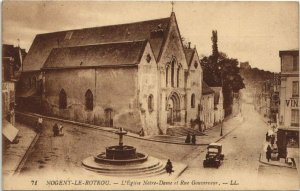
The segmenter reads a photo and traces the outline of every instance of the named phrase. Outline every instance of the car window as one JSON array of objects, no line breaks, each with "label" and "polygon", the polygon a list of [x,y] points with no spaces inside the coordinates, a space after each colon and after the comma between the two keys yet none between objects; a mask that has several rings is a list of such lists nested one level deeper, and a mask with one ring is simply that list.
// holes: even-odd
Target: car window
[{"label": "car window", "polygon": [[218,149],[216,148],[208,148],[208,152],[213,152],[218,153]]}]

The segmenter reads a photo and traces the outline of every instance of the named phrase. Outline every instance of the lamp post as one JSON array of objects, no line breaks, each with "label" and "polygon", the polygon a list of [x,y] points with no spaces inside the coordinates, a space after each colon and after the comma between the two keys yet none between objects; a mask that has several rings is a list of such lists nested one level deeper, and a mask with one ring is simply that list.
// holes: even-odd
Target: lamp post
[{"label": "lamp post", "polygon": [[[223,69],[220,65],[218,68],[220,70],[221,74],[221,86],[222,90],[221,88],[222,91],[222,95],[223,93]],[[221,125],[220,136],[223,136],[223,121],[224,119],[221,120]],[[222,107],[224,108],[224,104],[222,101],[223,105]],[[223,96],[224,98],[224,95]]]}]

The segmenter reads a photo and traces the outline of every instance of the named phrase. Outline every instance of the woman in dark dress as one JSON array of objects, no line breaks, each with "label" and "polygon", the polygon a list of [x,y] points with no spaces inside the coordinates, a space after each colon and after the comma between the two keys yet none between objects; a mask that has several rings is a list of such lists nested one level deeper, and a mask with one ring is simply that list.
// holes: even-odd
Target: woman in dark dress
[{"label": "woman in dark dress", "polygon": [[268,161],[268,163],[271,158],[272,149],[270,145],[268,145],[266,155],[266,157]]}]

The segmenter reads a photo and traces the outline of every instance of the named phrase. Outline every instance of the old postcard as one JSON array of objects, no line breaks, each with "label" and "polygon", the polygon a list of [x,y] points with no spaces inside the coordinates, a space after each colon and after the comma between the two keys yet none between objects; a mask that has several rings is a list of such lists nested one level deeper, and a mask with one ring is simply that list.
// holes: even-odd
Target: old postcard
[{"label": "old postcard", "polygon": [[298,2],[201,2],[159,1],[153,2],[111,1],[3,1],[2,7],[2,177],[4,190],[299,190],[299,182],[299,6]]}]

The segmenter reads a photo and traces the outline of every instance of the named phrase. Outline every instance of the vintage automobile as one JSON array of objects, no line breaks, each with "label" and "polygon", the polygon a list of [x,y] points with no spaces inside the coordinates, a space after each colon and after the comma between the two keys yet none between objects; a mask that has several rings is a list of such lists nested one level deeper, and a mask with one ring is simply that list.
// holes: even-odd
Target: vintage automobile
[{"label": "vintage automobile", "polygon": [[205,160],[203,162],[203,166],[206,167],[214,167],[218,168],[221,164],[221,163],[224,159],[224,154],[222,154],[222,144],[218,143],[210,143],[207,148],[207,152]]}]

